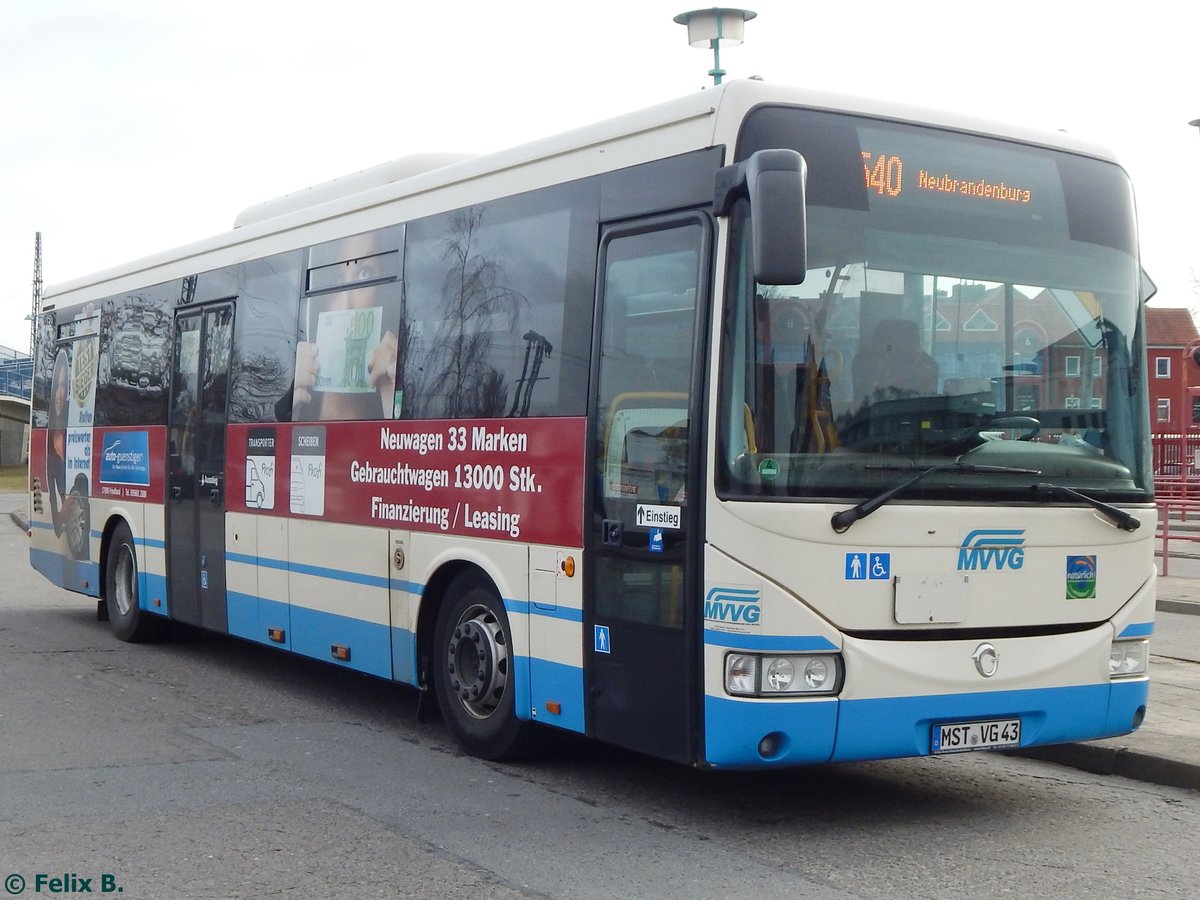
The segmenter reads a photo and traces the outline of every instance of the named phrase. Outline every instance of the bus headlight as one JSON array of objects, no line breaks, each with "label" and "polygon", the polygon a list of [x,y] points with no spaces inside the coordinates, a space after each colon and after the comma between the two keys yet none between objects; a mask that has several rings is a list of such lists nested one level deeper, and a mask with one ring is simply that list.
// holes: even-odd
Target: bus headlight
[{"label": "bus headlight", "polygon": [[745,695],[753,695],[757,692],[759,661],[757,657],[749,654],[729,654],[726,658],[726,668],[725,675],[726,689],[730,694]]},{"label": "bus headlight", "polygon": [[840,690],[842,675],[841,657],[837,654],[798,654],[774,655],[743,653],[728,653],[725,662],[725,688],[729,694],[739,696],[781,696],[832,694]]},{"label": "bus headlight", "polygon": [[1149,640],[1125,640],[1113,642],[1110,649],[1109,668],[1110,679],[1144,676],[1148,669],[1149,649]]}]

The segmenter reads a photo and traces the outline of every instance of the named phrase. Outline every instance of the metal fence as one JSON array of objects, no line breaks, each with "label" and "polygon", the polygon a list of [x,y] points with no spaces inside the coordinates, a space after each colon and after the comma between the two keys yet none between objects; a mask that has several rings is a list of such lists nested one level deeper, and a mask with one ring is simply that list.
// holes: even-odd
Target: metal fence
[{"label": "metal fence", "polygon": [[[1152,449],[1153,471],[1156,483],[1161,479],[1200,479],[1200,431],[1191,431],[1186,433],[1165,433],[1152,435]],[[1200,483],[1195,490],[1195,496],[1200,498]]]},{"label": "metal fence", "polygon": [[22,398],[26,400],[31,399],[33,384],[33,362],[31,358],[5,347],[0,346],[0,395]]},{"label": "metal fence", "polygon": [[[1195,523],[1200,523],[1200,499],[1165,499],[1160,496],[1155,499],[1158,510],[1158,526],[1156,537],[1161,543],[1161,571],[1164,576],[1169,575],[1170,557],[1172,552],[1181,555],[1195,556],[1200,549],[1200,530]],[[1192,497],[1200,497],[1200,482],[1192,487]]]}]

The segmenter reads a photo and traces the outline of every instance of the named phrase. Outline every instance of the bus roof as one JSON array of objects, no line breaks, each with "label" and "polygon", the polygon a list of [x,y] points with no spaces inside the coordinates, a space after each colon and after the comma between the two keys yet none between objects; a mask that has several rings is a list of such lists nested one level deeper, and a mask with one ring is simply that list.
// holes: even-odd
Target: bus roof
[{"label": "bus roof", "polygon": [[[1045,132],[932,109],[785,86],[752,79],[735,81],[638,111],[487,155],[431,154],[409,156],[251,206],[239,213],[231,231],[47,288],[47,309],[61,302],[81,302],[155,284],[451,208],[710,146],[735,143],[738,126],[750,108],[763,104],[784,104],[929,125],[1069,151],[1116,162],[1108,151],[1063,132]],[[399,215],[386,207],[417,199]]]}]

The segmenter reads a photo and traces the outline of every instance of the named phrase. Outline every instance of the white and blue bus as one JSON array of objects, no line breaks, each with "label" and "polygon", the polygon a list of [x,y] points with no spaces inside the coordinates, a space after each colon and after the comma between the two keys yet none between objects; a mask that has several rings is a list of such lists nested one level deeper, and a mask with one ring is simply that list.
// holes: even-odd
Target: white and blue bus
[{"label": "white and blue bus", "polygon": [[1155,603],[1154,528],[1142,322],[1148,284],[1140,269],[1131,182],[1108,152],[1070,137],[748,81],[741,81],[489,157],[405,159],[246,210],[229,233],[49,290],[38,328],[30,478],[32,564],[54,583],[96,598],[118,639],[155,639],[174,623],[211,629],[414,686],[436,701],[451,733],[471,754],[503,759],[555,728],[699,767],[764,767],[1045,745],[1128,733],[1143,721]]}]

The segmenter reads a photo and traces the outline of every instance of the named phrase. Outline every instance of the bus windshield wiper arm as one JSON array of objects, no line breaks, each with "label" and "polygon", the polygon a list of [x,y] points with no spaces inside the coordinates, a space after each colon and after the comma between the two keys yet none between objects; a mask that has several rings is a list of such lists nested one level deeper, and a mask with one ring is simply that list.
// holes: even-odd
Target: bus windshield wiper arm
[{"label": "bus windshield wiper arm", "polygon": [[1082,501],[1099,511],[1115,525],[1128,532],[1136,531],[1140,527],[1141,523],[1137,517],[1113,505],[1089,496],[1079,491],[1064,486],[1046,483],[1037,483],[1032,486],[1035,491],[1043,491],[1049,493],[1060,493]]},{"label": "bus windshield wiper arm", "polygon": [[922,470],[912,477],[848,509],[837,512],[831,517],[831,525],[834,531],[841,534],[857,521],[867,516],[913,485],[927,476],[938,472],[953,471],[967,473],[1003,473],[1037,475],[1041,474],[1040,470],[993,465],[970,464],[957,462],[932,466]]}]

